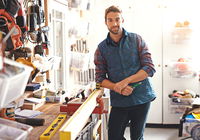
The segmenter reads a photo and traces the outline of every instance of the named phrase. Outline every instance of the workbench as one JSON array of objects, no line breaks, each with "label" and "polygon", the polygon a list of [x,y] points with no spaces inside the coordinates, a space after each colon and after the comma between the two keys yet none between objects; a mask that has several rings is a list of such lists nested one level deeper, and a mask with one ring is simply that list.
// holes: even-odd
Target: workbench
[{"label": "workbench", "polygon": [[[57,117],[60,114],[66,114],[67,116],[67,118],[64,123],[55,134],[52,138],[54,140],[65,139],[70,140],[74,140],[77,135],[85,125],[88,120],[89,117],[92,113],[96,105],[97,105],[96,100],[101,91],[96,91],[98,92],[91,93],[91,95],[89,96],[72,116],[65,112],[60,112],[60,106],[63,104],[59,103],[47,103],[37,109],[38,110],[44,113],[36,117],[45,119],[45,122],[43,126],[35,126],[29,135],[29,140],[35,140],[39,139],[42,134],[51,124]],[[104,129],[105,125],[102,125],[101,124],[101,129],[103,129]],[[100,139],[106,140],[101,136],[102,138]],[[102,124],[106,121],[101,121],[103,123]],[[101,130],[100,133],[104,132]]]}]

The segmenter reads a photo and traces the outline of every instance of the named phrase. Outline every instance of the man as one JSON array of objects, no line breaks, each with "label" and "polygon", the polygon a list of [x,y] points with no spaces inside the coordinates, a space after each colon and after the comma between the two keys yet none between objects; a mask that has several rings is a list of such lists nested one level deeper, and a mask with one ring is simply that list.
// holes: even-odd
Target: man
[{"label": "man", "polygon": [[122,16],[122,11],[118,8],[120,7],[112,6],[105,10],[105,23],[109,31],[106,39],[101,42],[96,50],[94,62],[96,66],[95,71],[96,78],[96,82],[99,83],[103,87],[110,89],[111,109],[108,125],[108,136],[109,140],[124,140],[124,132],[126,127],[129,122],[130,124],[130,134],[131,140],[142,140],[148,111],[150,106],[150,102],[155,99],[155,95],[148,77],[152,77],[155,72],[154,65],[152,62],[151,55],[146,44],[142,38],[138,35],[134,33],[127,32],[122,26],[124,20]]}]

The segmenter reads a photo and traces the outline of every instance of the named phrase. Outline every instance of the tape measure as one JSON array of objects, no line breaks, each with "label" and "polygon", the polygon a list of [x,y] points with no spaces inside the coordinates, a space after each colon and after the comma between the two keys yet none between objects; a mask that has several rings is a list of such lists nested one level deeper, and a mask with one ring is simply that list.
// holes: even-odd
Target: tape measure
[{"label": "tape measure", "polygon": [[50,139],[56,132],[64,122],[67,116],[68,115],[62,114],[58,115],[58,116],[51,124],[43,133],[40,137],[40,140],[50,140]]}]

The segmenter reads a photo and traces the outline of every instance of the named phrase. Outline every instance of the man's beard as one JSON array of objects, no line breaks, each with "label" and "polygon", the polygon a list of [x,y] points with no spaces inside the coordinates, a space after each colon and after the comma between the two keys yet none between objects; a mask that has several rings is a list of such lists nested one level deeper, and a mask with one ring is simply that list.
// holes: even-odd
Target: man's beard
[{"label": "man's beard", "polygon": [[[108,28],[109,32],[113,33],[111,34],[116,34],[120,33],[120,27],[118,26],[114,26],[116,27]],[[111,29],[116,28],[117,27],[117,31],[116,29],[114,30]]]}]

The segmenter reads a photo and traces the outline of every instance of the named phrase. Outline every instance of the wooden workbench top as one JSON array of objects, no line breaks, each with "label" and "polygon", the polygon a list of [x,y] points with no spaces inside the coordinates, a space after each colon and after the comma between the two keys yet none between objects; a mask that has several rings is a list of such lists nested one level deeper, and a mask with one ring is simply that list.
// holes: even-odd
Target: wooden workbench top
[{"label": "wooden workbench top", "polygon": [[[38,109],[36,109],[40,111],[44,113],[36,117],[39,118],[44,118],[45,120],[45,122],[43,126],[38,126],[34,127],[30,134],[29,133],[28,139],[31,140],[38,140],[40,136],[46,129],[47,128],[49,127],[54,120],[60,113],[60,105],[62,104],[48,103],[45,104]],[[53,135],[52,140],[59,140],[59,129],[54,136]],[[66,118],[65,122],[67,120]]]}]

